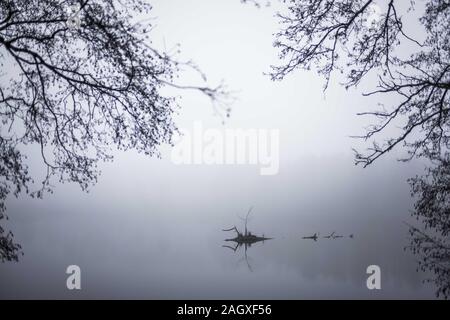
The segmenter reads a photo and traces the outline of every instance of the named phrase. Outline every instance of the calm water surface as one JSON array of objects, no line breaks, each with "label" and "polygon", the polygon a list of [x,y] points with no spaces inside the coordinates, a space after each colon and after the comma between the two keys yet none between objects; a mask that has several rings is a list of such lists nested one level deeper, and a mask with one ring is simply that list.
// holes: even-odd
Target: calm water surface
[{"label": "calm water surface", "polygon": [[[408,245],[407,228],[402,221],[409,221],[409,211],[412,205],[406,180],[418,168],[413,165],[403,166],[387,161],[380,166],[364,170],[353,167],[347,159],[333,158],[302,159],[304,166],[292,164],[291,169],[273,177],[260,177],[252,167],[178,167],[161,160],[151,160],[147,171],[129,170],[125,173],[119,170],[120,159],[106,168],[100,183],[87,195],[73,186],[61,186],[55,195],[40,201],[19,199],[10,203],[11,228],[24,248],[25,254],[18,264],[0,264],[0,298],[286,298],[433,298],[434,288],[421,282],[427,275],[416,272],[416,260],[404,247]],[[251,232],[275,239],[254,244],[245,251],[244,246],[235,251],[222,246],[231,244],[223,240],[235,234],[220,230],[234,226],[243,229],[241,218],[253,204],[248,227]],[[82,274],[82,291],[67,291],[65,268],[72,264],[80,265]],[[366,267],[372,264],[380,265],[382,273],[382,289],[369,291],[366,287]],[[320,238],[316,241],[301,238],[317,232],[324,237],[333,231],[346,237],[332,240]]]}]

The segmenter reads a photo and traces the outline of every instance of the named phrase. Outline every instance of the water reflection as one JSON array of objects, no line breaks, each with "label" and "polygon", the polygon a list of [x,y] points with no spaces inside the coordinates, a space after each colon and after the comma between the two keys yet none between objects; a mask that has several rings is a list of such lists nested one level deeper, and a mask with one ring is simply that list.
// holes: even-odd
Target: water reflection
[{"label": "water reflection", "polygon": [[265,240],[269,240],[272,238],[258,237],[254,236],[253,235],[254,239],[240,240],[237,237],[232,239],[225,239],[225,241],[231,241],[235,242],[234,246],[228,245],[222,245],[222,247],[228,248],[232,250],[234,251],[232,252],[237,252],[239,248],[244,247],[244,257],[240,260],[237,262],[239,263],[244,260],[245,260],[246,263],[248,268],[253,273],[253,269],[250,263],[250,259],[247,252],[247,249],[251,247],[251,245],[255,243],[260,242],[264,243]]}]

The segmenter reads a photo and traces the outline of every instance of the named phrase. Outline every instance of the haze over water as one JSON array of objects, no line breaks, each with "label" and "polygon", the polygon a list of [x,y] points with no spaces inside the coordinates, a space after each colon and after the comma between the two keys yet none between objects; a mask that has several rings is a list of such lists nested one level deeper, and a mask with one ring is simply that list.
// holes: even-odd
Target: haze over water
[{"label": "haze over water", "polygon": [[[213,114],[208,100],[194,92],[183,93],[178,125],[189,130],[195,121],[202,121],[205,128],[259,128],[280,130],[279,174],[261,177],[258,165],[176,165],[171,161],[170,148],[163,147],[162,159],[150,158],[132,152],[118,153],[113,163],[101,164],[102,174],[97,185],[85,194],[75,185],[57,185],[55,193],[38,200],[22,197],[8,201],[9,226],[25,253],[18,263],[0,264],[0,298],[290,298],[434,298],[434,288],[421,282],[427,275],[416,272],[416,260],[405,248],[408,244],[408,230],[403,221],[409,221],[413,202],[409,193],[408,178],[422,173],[423,166],[420,162],[400,163],[395,161],[402,153],[391,153],[366,169],[354,166],[352,149],[365,146],[362,142],[348,137],[361,133],[370,120],[354,116],[356,112],[375,107],[377,101],[362,97],[359,91],[346,91],[335,80],[324,95],[322,80],[312,72],[299,72],[282,82],[273,82],[263,74],[276,59],[276,52],[272,47],[272,34],[277,28],[272,10],[244,6],[238,1],[154,1],[154,15],[157,19],[154,42],[169,47],[180,42],[183,56],[192,58],[210,78],[211,83],[224,78],[231,88],[240,90],[230,118],[222,126],[222,120]],[[252,245],[247,251],[247,261],[242,247],[235,252],[222,246],[234,233],[220,231],[234,225],[243,230],[241,218],[252,205],[254,207],[248,227],[253,233],[275,238]],[[65,269],[72,264],[80,265],[82,275],[82,290],[67,291]],[[371,264],[380,265],[382,274],[382,290],[368,290],[366,268]],[[334,231],[345,237],[333,240],[321,238]],[[317,241],[301,239],[317,232],[321,235]],[[189,74],[179,81],[195,81],[196,75]],[[40,160],[36,153],[36,170]]]}]

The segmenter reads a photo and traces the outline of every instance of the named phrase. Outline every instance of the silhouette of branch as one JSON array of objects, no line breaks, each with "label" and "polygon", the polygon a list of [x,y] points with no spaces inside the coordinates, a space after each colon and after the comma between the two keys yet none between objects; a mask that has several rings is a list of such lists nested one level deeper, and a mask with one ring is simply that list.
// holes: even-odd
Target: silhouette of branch
[{"label": "silhouette of branch", "polygon": [[441,296],[447,299],[450,297],[450,244],[448,236],[450,232],[450,166],[449,155],[447,154],[440,159],[435,160],[435,165],[429,168],[424,176],[414,178],[409,180],[411,187],[411,193],[416,199],[412,215],[424,225],[422,229],[408,224],[410,237],[410,244],[408,247],[419,259],[418,269],[422,271],[426,271],[430,272],[432,276],[425,281],[435,283],[437,297]]},{"label": "silhouette of branch", "polygon": [[[400,160],[407,161],[416,156],[437,157],[449,146],[449,129],[450,49],[450,5],[448,1],[430,0],[426,2],[424,13],[420,19],[427,35],[425,41],[416,40],[406,31],[397,7],[398,1],[391,0],[381,9],[373,0],[349,1],[316,1],[300,0],[286,3],[286,10],[278,14],[281,30],[276,34],[275,47],[279,49],[280,65],[272,67],[270,74],[273,80],[281,80],[296,69],[314,69],[325,78],[325,89],[327,88],[332,74],[336,71],[343,74],[345,88],[356,86],[371,72],[378,75],[379,82],[378,89],[365,95],[383,94],[396,96],[403,100],[399,104],[371,112],[361,112],[360,115],[372,115],[377,123],[370,126],[365,134],[356,137],[371,141],[371,146],[363,152],[355,151],[355,163],[367,166],[399,145],[403,145],[408,150],[408,155]],[[409,57],[400,56],[395,49],[405,40],[414,48]],[[375,140],[375,136],[400,127],[399,135],[387,139],[381,143]],[[371,11],[375,5],[380,10],[375,21],[369,22]],[[412,3],[408,15],[415,9]]]},{"label": "silhouette of branch", "polygon": [[[224,83],[210,87],[203,73],[191,61],[181,62],[169,51],[159,51],[151,46],[150,35],[152,24],[145,22],[135,22],[136,13],[150,14],[152,7],[144,2],[131,0],[73,0],[69,1],[33,0],[5,0],[0,2],[0,63],[8,66],[2,76],[0,87],[0,120],[2,124],[0,135],[0,184],[1,188],[0,209],[5,210],[4,202],[8,193],[18,194],[22,191],[40,199],[45,192],[52,192],[51,180],[75,182],[84,190],[96,183],[99,174],[98,161],[111,161],[113,149],[132,150],[152,156],[159,156],[159,147],[164,144],[171,144],[173,135],[177,129],[172,115],[179,108],[177,98],[161,93],[165,87],[197,90],[212,100],[215,113],[229,115],[229,92]],[[36,187],[27,166],[26,147],[30,145],[38,145],[46,173],[40,184]],[[200,73],[202,81],[200,86],[177,84],[176,79],[186,66]],[[78,12],[68,12],[72,5],[77,5]],[[79,24],[72,24],[73,14],[79,19]]]}]

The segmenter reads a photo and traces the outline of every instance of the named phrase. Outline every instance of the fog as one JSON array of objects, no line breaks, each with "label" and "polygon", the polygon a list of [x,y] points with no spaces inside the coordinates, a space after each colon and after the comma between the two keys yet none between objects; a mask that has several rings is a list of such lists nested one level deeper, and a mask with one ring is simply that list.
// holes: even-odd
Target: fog
[{"label": "fog", "polygon": [[[117,153],[113,163],[101,164],[102,173],[98,183],[85,194],[74,184],[56,184],[54,194],[46,194],[43,200],[35,200],[22,196],[7,203],[10,220],[6,227],[14,231],[16,241],[23,246],[24,255],[19,262],[0,264],[0,298],[7,298],[375,298],[433,298],[433,288],[421,283],[427,275],[416,272],[416,260],[404,247],[408,245],[406,221],[410,221],[410,211],[413,205],[407,179],[422,172],[424,164],[417,161],[406,163],[395,161],[403,155],[401,150],[392,152],[367,168],[355,166],[352,148],[364,148],[364,142],[349,136],[361,134],[371,120],[355,116],[358,111],[375,108],[378,101],[375,97],[362,97],[361,92],[372,84],[370,80],[354,90],[346,91],[339,83],[339,78],[333,79],[327,91],[323,91],[323,80],[313,72],[299,71],[282,82],[273,82],[265,73],[277,60],[272,35],[278,28],[273,7],[257,9],[240,1],[206,0],[186,1],[153,1],[155,24],[153,42],[162,49],[181,44],[181,58],[194,60],[208,76],[208,82],[217,83],[222,79],[236,92],[237,100],[232,106],[231,116],[222,125],[222,118],[214,114],[208,99],[197,92],[182,91],[177,122],[181,129],[191,130],[195,121],[201,121],[205,128],[276,129],[280,131],[279,172],[274,175],[260,175],[259,167],[254,165],[185,165],[172,163],[170,146],[162,147],[161,159],[148,157],[131,152]],[[274,238],[248,247],[246,261],[243,247],[235,252],[222,246],[234,234],[221,230],[234,226],[243,229],[242,216],[253,206],[248,226],[250,231]],[[66,267],[73,264],[80,266],[82,275],[81,290],[68,291],[66,287]],[[367,290],[366,267],[373,264],[381,266],[382,290]],[[320,232],[320,238],[334,231],[345,238],[308,240],[301,237]],[[188,83],[199,80],[195,73],[188,72],[178,81]],[[34,170],[39,170],[40,157],[31,151]]]}]

